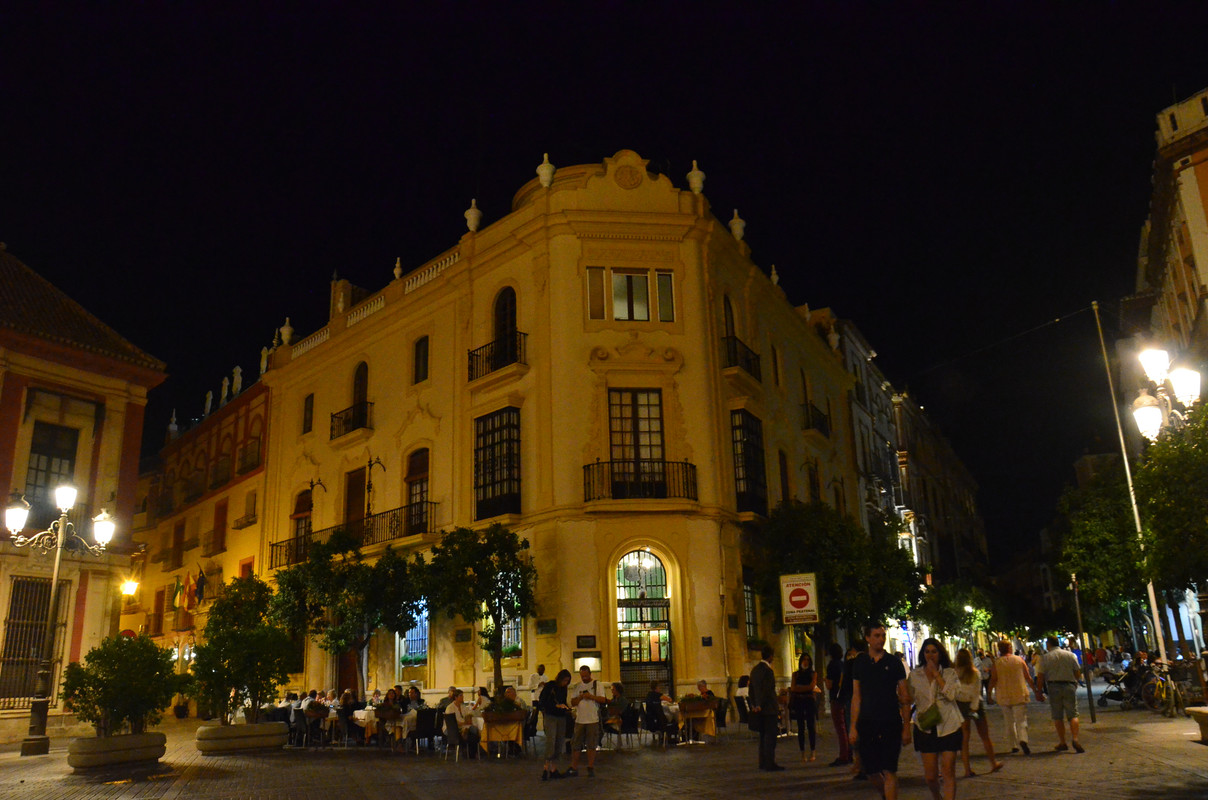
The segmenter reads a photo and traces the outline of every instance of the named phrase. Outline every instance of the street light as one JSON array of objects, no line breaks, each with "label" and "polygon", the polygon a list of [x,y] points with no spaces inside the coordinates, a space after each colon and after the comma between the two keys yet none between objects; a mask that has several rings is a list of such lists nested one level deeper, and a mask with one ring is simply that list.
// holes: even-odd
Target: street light
[{"label": "street light", "polygon": [[32,702],[29,733],[22,743],[21,756],[45,754],[49,752],[49,739],[46,733],[50,696],[51,664],[58,614],[58,581],[62,552],[68,541],[74,541],[76,547],[97,556],[103,552],[115,533],[115,524],[105,510],[93,519],[95,544],[88,544],[75,530],[75,525],[68,520],[68,514],[75,504],[77,491],[73,486],[64,485],[56,488],[54,496],[60,515],[47,529],[26,537],[23,532],[31,508],[19,492],[13,492],[5,512],[5,525],[10,532],[12,541],[17,547],[32,546],[44,553],[54,550],[55,554],[50,591],[50,600],[43,644],[40,655],[34,698]]}]

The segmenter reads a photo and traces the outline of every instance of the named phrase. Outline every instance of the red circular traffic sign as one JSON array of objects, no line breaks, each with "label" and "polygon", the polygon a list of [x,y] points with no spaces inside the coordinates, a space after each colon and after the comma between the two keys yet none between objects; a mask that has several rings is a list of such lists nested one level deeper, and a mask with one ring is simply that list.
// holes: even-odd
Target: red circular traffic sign
[{"label": "red circular traffic sign", "polygon": [[808,606],[810,598],[809,592],[806,589],[798,587],[791,591],[788,598],[789,604],[795,609],[804,609]]}]

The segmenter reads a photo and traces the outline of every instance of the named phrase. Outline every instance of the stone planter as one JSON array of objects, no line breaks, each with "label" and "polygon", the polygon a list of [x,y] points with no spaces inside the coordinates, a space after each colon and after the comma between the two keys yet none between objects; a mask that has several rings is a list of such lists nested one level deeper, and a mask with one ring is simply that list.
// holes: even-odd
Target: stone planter
[{"label": "stone planter", "polygon": [[225,726],[213,725],[202,726],[197,729],[195,739],[197,750],[203,754],[216,755],[231,752],[259,749],[284,747],[288,739],[288,724],[284,722],[267,722],[252,724],[241,724]]},{"label": "stone planter", "polygon": [[68,750],[68,765],[77,770],[104,767],[118,764],[155,763],[166,753],[166,736],[160,732],[148,733],[74,739],[70,742]]}]

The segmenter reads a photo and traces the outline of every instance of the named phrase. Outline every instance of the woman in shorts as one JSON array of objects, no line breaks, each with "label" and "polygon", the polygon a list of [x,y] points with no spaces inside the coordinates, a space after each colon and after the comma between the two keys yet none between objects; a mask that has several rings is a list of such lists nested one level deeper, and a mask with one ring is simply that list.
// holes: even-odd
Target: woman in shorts
[{"label": "woman in shorts", "polygon": [[[914,747],[922,756],[925,778],[934,799],[954,800],[955,796],[955,760],[962,747],[962,727],[964,720],[956,701],[972,701],[976,695],[976,685],[961,682],[943,645],[936,638],[926,638],[922,645],[919,664],[909,675],[908,684],[914,709],[913,726]],[[938,722],[925,728],[919,718],[935,715],[930,710],[933,705],[938,709]]]}]

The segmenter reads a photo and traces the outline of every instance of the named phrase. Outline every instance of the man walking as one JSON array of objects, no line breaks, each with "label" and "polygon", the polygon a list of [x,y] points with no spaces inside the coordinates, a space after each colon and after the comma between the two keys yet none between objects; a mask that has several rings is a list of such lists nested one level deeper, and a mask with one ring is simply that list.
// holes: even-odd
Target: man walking
[{"label": "man walking", "polygon": [[848,739],[860,755],[861,767],[873,785],[886,800],[898,800],[896,773],[901,747],[911,741],[910,699],[905,670],[900,659],[885,652],[886,630],[882,623],[873,623],[866,627],[865,636],[869,650],[857,656],[852,668],[853,688],[851,715],[853,720]]},{"label": "man walking", "polygon": [[1028,742],[1027,717],[1028,690],[1036,691],[1027,663],[1022,658],[1011,653],[1011,642],[1002,639],[998,643],[999,656],[992,664],[990,688],[998,705],[1002,708],[1007,737],[1011,745],[1011,753],[1017,753],[1021,748],[1025,756],[1031,753]]},{"label": "man walking", "polygon": [[601,695],[598,688],[598,681],[593,680],[590,667],[584,664],[580,669],[580,682],[571,689],[570,703],[576,710],[571,755],[571,765],[566,774],[570,778],[578,775],[577,768],[580,756],[580,747],[587,746],[587,771],[589,777],[594,777],[594,765],[600,734],[600,721],[599,710],[600,706],[607,703],[607,698]]},{"label": "man walking", "polygon": [[778,715],[779,703],[776,689],[774,672],[771,663],[775,650],[766,644],[761,651],[761,661],[752,668],[749,687],[749,724],[759,731],[759,768],[764,771],[779,771],[785,768],[775,762],[775,753],[778,731]]},{"label": "man walking", "polygon": [[984,694],[988,705],[994,704],[990,700],[990,692],[989,687],[991,675],[991,669],[993,662],[992,653],[987,653],[979,648],[978,652],[977,667]]},{"label": "man walking", "polygon": [[1060,647],[1057,637],[1049,636],[1046,641],[1047,652],[1042,656],[1038,670],[1038,692],[1048,693],[1051,715],[1060,742],[1054,749],[1058,751],[1068,751],[1065,729],[1065,719],[1069,720],[1070,731],[1073,748],[1078,754],[1085,751],[1079,740],[1079,724],[1076,691],[1079,675],[1079,665],[1073,653]]}]

